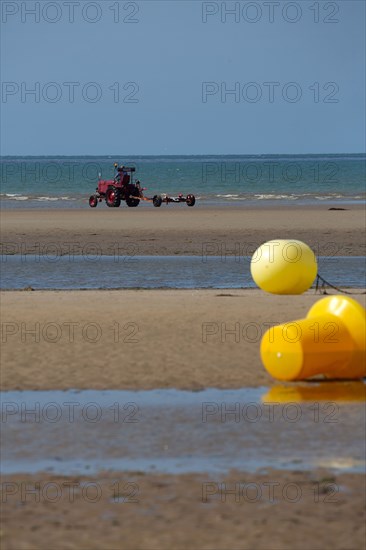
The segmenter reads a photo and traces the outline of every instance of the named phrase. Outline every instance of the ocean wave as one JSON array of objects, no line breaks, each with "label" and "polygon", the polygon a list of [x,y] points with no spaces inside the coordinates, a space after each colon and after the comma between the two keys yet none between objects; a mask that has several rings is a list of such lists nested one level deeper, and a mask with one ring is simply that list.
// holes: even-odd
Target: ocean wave
[{"label": "ocean wave", "polygon": [[254,197],[259,200],[277,200],[281,199],[292,200],[296,200],[300,197],[297,195],[288,195],[284,194],[280,195],[276,194],[258,194],[254,195]]},{"label": "ocean wave", "polygon": [[315,196],[314,198],[318,200],[322,200],[339,199],[344,198],[344,196],[342,195],[333,194],[331,195]]},{"label": "ocean wave", "polygon": [[46,202],[51,201],[49,202],[64,201],[76,201],[81,199],[81,197],[77,198],[75,197],[63,196],[59,197],[41,196],[28,196],[22,195],[18,193],[0,193],[0,198],[3,200],[18,200],[22,201],[27,200],[31,201]]},{"label": "ocean wave", "polygon": [[216,195],[216,197],[224,198],[227,199],[225,198],[230,198],[239,197],[239,195]]},{"label": "ocean wave", "polygon": [[0,196],[3,197],[5,197],[5,200],[22,201],[26,201],[30,198],[23,195],[21,195],[17,193],[2,193]]},{"label": "ocean wave", "polygon": [[57,201],[60,199],[56,197],[52,197],[40,196],[42,197],[38,197],[34,198],[34,200],[39,201]]},{"label": "ocean wave", "polygon": [[[288,194],[284,193],[280,194],[270,193],[257,193],[255,194],[244,194],[240,195],[228,194],[216,194],[214,197],[221,200],[234,201],[252,201],[271,200],[269,201],[278,200],[294,201],[303,200],[309,201],[343,200],[360,200],[365,198],[360,195],[345,195],[338,193],[329,193],[322,195],[311,193],[292,193]],[[205,195],[202,199],[212,200],[213,196]]]}]

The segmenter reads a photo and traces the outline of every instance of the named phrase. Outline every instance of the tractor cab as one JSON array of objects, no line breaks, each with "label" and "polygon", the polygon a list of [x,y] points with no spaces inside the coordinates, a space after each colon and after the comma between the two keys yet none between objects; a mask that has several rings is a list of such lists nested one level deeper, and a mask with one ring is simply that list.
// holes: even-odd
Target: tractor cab
[{"label": "tractor cab", "polygon": [[122,186],[124,185],[133,184],[133,173],[135,172],[135,168],[133,167],[126,167],[122,165],[118,166],[119,165],[115,163],[115,167],[116,171],[114,179],[115,183]]}]

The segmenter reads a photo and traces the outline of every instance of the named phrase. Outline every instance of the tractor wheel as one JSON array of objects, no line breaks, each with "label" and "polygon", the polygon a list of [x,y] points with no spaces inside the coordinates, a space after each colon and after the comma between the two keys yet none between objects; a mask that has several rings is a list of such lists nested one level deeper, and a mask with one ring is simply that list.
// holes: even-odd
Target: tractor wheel
[{"label": "tractor wheel", "polygon": [[140,201],[139,199],[131,198],[130,197],[126,199],[126,203],[128,207],[137,207],[139,205]]},{"label": "tractor wheel", "polygon": [[161,195],[155,195],[153,198],[153,205],[156,207],[160,207],[162,203],[162,199]]},{"label": "tractor wheel", "polygon": [[108,207],[119,207],[121,202],[119,191],[117,188],[112,186],[107,189],[106,194],[106,203]]},{"label": "tractor wheel", "polygon": [[91,195],[93,196],[90,196],[89,201],[89,205],[92,209],[93,208],[97,207],[98,203],[98,200],[96,196],[95,195]]},{"label": "tractor wheel", "polygon": [[134,185],[131,185],[127,188],[126,193],[127,197],[126,199],[126,203],[128,207],[137,207],[141,201],[137,198],[131,198],[133,197],[139,197],[140,195],[140,189]]},{"label": "tractor wheel", "polygon": [[196,200],[194,195],[193,194],[189,194],[188,196],[187,194],[186,202],[188,206],[193,207],[195,204]]}]

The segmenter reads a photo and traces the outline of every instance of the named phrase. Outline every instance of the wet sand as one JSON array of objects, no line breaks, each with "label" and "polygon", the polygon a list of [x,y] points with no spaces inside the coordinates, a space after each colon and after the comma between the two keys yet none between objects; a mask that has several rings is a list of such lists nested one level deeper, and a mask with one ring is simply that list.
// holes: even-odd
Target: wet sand
[{"label": "wet sand", "polygon": [[48,474],[3,477],[1,481],[7,484],[2,506],[1,546],[3,550],[45,550],[49,548],[60,550],[113,550],[180,550],[184,549],[215,550],[239,549],[244,550],[302,550],[315,549],[354,550],[363,548],[365,539],[364,506],[364,478],[356,474],[334,474],[325,470],[317,470],[310,472],[283,472],[269,470],[252,474],[234,471],[225,476],[209,476],[205,474],[188,474],[178,476],[130,473],[101,473],[98,477],[88,476],[67,478]]},{"label": "wet sand", "polygon": [[[270,295],[259,290],[244,289],[240,290],[137,290],[103,291],[8,291],[0,293],[2,328],[2,356],[1,389],[139,389],[162,388],[197,389],[207,387],[232,388],[267,386],[275,383],[260,363],[259,348],[261,337],[271,325],[303,318],[309,309],[321,296],[312,290],[300,296],[291,297]],[[365,296],[358,295],[359,302],[365,305]]]},{"label": "wet sand", "polygon": [[147,207],[110,209],[102,205],[95,210],[87,207],[82,210],[3,210],[1,217],[1,231],[2,253],[47,253],[72,254],[86,254],[96,250],[101,254],[136,255],[172,255],[176,254],[197,255],[226,255],[239,254],[249,257],[259,245],[271,239],[284,238],[303,240],[312,247],[317,256],[362,255],[365,251],[364,229],[365,225],[365,211],[361,205],[344,206],[345,211],[330,211],[327,205],[313,206],[260,207],[255,208],[245,205],[241,207],[203,207],[199,204],[193,208],[188,208],[184,205],[170,205],[159,208]]}]

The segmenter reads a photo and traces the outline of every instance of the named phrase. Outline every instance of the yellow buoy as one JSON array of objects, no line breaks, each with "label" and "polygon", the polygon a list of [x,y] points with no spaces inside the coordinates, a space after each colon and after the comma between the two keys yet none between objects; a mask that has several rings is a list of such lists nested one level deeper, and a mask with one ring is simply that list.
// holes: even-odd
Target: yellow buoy
[{"label": "yellow buoy", "polygon": [[287,240],[279,239],[266,242],[259,247],[252,256],[250,269],[254,282],[263,290],[275,294],[300,294],[309,289],[314,281],[317,274],[317,263],[315,255],[308,245],[298,240]]},{"label": "yellow buoy", "polygon": [[311,307],[306,318],[270,328],[263,336],[260,349],[262,361],[268,372],[275,378],[282,380],[302,380],[319,375],[329,378],[338,379],[358,379],[366,376],[366,320],[365,309],[357,302],[349,297],[339,296],[330,296],[320,300]]}]

